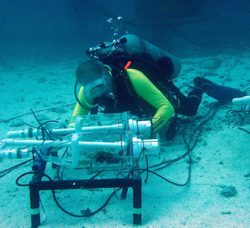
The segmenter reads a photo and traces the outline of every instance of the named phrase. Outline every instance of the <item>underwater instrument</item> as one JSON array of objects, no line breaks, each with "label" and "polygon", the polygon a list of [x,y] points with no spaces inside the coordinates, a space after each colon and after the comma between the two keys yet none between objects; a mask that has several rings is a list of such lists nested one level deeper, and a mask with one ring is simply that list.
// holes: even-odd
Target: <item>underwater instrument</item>
[{"label": "underwater instrument", "polygon": [[[76,215],[69,212],[62,208],[55,196],[55,189],[83,189],[106,188],[116,188],[123,189],[121,196],[124,200],[127,194],[127,190],[130,186],[133,190],[133,223],[137,225],[141,224],[141,201],[142,181],[138,169],[141,158],[145,157],[147,162],[148,156],[153,155],[159,159],[159,138],[152,139],[152,121],[149,119],[140,119],[131,115],[128,111],[123,113],[79,116],[75,117],[75,128],[59,129],[53,129],[49,130],[44,128],[36,129],[31,128],[18,131],[11,131],[7,133],[8,139],[1,140],[0,145],[2,150],[0,152],[0,158],[20,158],[27,157],[32,153],[34,160],[33,168],[34,172],[25,173],[18,177],[16,181],[17,185],[22,186],[29,186],[30,194],[31,220],[31,227],[38,227],[40,224],[40,203],[39,190],[52,190],[54,200],[60,209],[71,216],[78,217],[87,217],[96,213],[106,206],[107,203],[117,190],[114,191],[106,202],[102,207],[95,211],[85,215]],[[99,172],[106,171],[123,171],[129,174],[126,178],[96,179],[92,178],[88,179],[64,180],[54,180],[45,174],[46,162],[50,162],[59,166],[75,168],[82,168]],[[22,184],[18,182],[22,177],[30,174],[34,175],[29,184]],[[65,147],[70,147],[71,149],[66,156],[58,157],[58,150]],[[7,147],[15,147],[17,146],[25,146],[25,148],[3,150]],[[34,147],[39,149],[40,153],[34,154],[30,147]],[[41,177],[47,177],[50,181],[43,181]],[[43,139],[36,139],[42,135]],[[52,153],[53,149],[56,149],[56,153]],[[46,133],[49,136],[47,141]]]},{"label": "underwater instrument", "polygon": [[170,76],[172,79],[177,77],[180,72],[181,68],[181,63],[179,59],[171,54],[148,42],[132,34],[127,34],[117,39],[115,39],[111,42],[102,42],[95,47],[91,47],[86,51],[86,55],[87,55],[91,58],[99,59],[102,55],[106,54],[108,58],[112,53],[116,51],[116,52],[127,53],[128,55],[132,55],[138,53],[146,53],[151,55],[155,61],[156,61],[163,57],[169,57],[171,60],[173,64],[174,71],[173,72]]},{"label": "underwater instrument", "polygon": [[[132,116],[127,112],[123,113],[79,116],[75,117],[75,128],[57,129],[48,130],[53,139],[45,140],[31,139],[29,138],[43,136],[44,132],[40,129],[33,129],[31,128],[18,131],[11,131],[7,133],[8,139],[1,140],[1,145],[0,158],[17,158],[28,157],[31,151],[28,149],[14,149],[2,150],[6,147],[15,147],[20,146],[33,147],[37,147],[43,150],[47,148],[57,148],[70,147],[71,151],[68,153],[68,157],[63,158],[41,155],[42,159],[61,166],[83,167],[91,169],[114,167],[124,169],[133,167],[138,160],[145,155],[159,155],[159,143],[158,139],[151,139],[152,134],[151,120],[141,120],[136,117]],[[102,156],[104,156],[102,159],[98,158],[98,154]],[[114,159],[106,159],[105,156],[111,157]]]}]

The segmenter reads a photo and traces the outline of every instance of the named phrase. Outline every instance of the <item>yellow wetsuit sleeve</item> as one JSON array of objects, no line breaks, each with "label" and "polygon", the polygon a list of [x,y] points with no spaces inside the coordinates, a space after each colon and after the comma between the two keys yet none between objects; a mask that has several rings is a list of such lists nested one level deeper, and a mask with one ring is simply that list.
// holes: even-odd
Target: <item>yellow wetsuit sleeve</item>
[{"label": "yellow wetsuit sleeve", "polygon": [[[88,114],[90,110],[83,107],[77,102],[77,103],[74,110],[71,120],[70,119],[68,127],[74,127],[74,117],[77,116],[82,115],[86,115]],[[82,97],[84,96],[83,93],[84,87],[81,87],[79,92],[78,97],[79,100],[83,106],[88,107],[88,106],[85,102],[84,98]],[[93,102],[93,100],[91,99],[86,99],[86,101],[90,104],[94,103]]]},{"label": "yellow wetsuit sleeve", "polygon": [[156,112],[152,120],[154,131],[158,130],[158,129],[164,125],[173,114],[174,113],[174,109],[170,102],[168,100],[153,84],[143,73],[137,70],[133,69],[128,69],[127,72],[133,86],[138,96],[142,98],[156,109]]}]

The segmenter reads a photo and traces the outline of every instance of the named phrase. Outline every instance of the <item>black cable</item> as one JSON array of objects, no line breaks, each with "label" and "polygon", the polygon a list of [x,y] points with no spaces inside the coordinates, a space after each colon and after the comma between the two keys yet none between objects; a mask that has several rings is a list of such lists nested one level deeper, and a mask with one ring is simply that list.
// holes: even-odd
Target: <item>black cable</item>
[{"label": "black cable", "polygon": [[47,177],[49,180],[53,182],[52,178],[47,175],[43,173],[31,172],[27,172],[19,176],[16,180],[16,184],[19,186],[23,187],[27,187],[30,185],[28,184],[20,184],[19,181],[21,178],[27,175],[34,174],[35,175],[39,175],[43,177]]},{"label": "black cable", "polygon": [[237,128],[239,129],[246,132],[246,133],[250,134],[250,132],[247,130],[243,128],[239,127]]},{"label": "black cable", "polygon": [[238,110],[240,111],[234,110],[230,110],[226,113],[229,114],[230,113],[234,113],[238,114],[238,115],[240,118],[240,123],[238,128],[240,128],[241,125],[242,127],[244,119],[241,114],[241,113],[245,111],[245,107],[243,107],[243,110]]},{"label": "black cable", "polygon": [[[113,169],[114,174],[118,176],[117,177],[118,179],[119,175],[123,176],[123,178],[126,178],[119,170],[115,169]],[[117,172],[119,174],[114,173]]]},{"label": "black cable", "polygon": [[33,148],[33,150],[39,158],[42,163],[44,161],[39,154],[35,148]]},{"label": "black cable", "polygon": [[246,109],[246,105],[241,105],[241,109],[239,110],[229,110],[228,109],[227,114],[232,113],[240,113],[245,111]]},{"label": "black cable", "polygon": [[[11,120],[19,118],[23,116],[29,115],[35,113],[46,111],[54,109],[54,107],[52,108],[43,109],[41,110],[34,111],[32,112],[34,113],[30,112],[23,114],[7,119],[2,119],[1,118],[0,123],[3,122],[5,123],[11,121]],[[60,106],[60,108],[65,107],[71,106],[76,104],[74,103],[66,105],[63,106]]]},{"label": "black cable", "polygon": [[[189,169],[189,172],[188,177],[185,183],[183,184],[176,183],[170,180],[169,180],[161,175],[153,171],[146,169],[136,169],[136,171],[142,171],[151,173],[170,183],[177,186],[183,186],[187,185],[190,179],[191,173],[191,169]],[[135,171],[134,169],[133,171]]]},{"label": "black cable", "polygon": [[[60,166],[58,166],[57,170],[57,174],[58,180],[63,180],[63,174],[65,170],[65,166],[63,169],[60,176]],[[69,147],[67,147],[64,152],[61,158],[63,158],[65,156],[69,149]]]},{"label": "black cable", "polygon": [[39,201],[41,206],[44,213],[46,214],[42,201],[40,195],[39,197]]},{"label": "black cable", "polygon": [[102,173],[104,170],[100,170],[99,172],[90,178],[91,179],[93,179]]},{"label": "black cable", "polygon": [[152,168],[157,167],[162,165],[167,164],[173,161],[174,160],[176,159],[171,160],[173,159],[166,161],[165,161],[158,164],[152,165],[147,168]]},{"label": "black cable", "polygon": [[186,125],[184,130],[183,133],[183,138],[185,143],[189,150],[189,151],[193,150],[193,149],[195,146],[197,142],[199,136],[200,136],[202,128],[201,130],[201,128],[202,126],[214,117],[218,110],[218,108],[223,104],[219,102],[218,102],[202,117],[205,118],[213,109],[213,112],[211,116],[205,120],[200,123],[194,130],[195,131],[199,130],[198,134],[192,147],[191,149],[190,147],[191,141],[193,137],[193,134],[190,138],[188,143],[185,137],[185,130],[186,130],[188,125],[191,124],[193,124],[194,121]]},{"label": "black cable", "polygon": [[59,121],[55,120],[49,120],[51,121],[47,121],[43,123],[41,124],[44,125],[45,125],[49,123],[59,123]]},{"label": "black cable", "polygon": [[147,168],[146,167],[147,172],[146,173],[146,177],[144,181],[144,183],[147,183],[148,179],[148,157],[149,156],[145,155]]},{"label": "black cable", "polygon": [[[187,156],[190,152],[189,150],[188,152],[187,152],[180,156],[176,158],[171,160],[164,163],[158,164],[158,166],[166,164],[165,165],[165,166],[155,169],[154,171],[157,171],[165,168],[179,161]],[[152,166],[150,167],[148,168],[150,168],[154,167]],[[156,167],[156,166],[157,165],[153,166]]]},{"label": "black cable", "polygon": [[[196,135],[195,141],[191,148],[190,146],[191,142],[191,140],[194,134],[192,134],[191,138],[188,143],[187,140],[185,138],[185,131],[187,127],[190,123],[186,125],[183,131],[183,138],[186,145],[188,149],[187,148],[187,152],[180,156],[174,159],[155,165],[147,167],[148,168],[143,170],[145,171],[154,172],[156,175],[155,171],[157,171],[167,167],[179,161],[187,156],[189,156],[190,161],[189,164],[189,171],[187,181],[183,184],[180,185],[180,184],[172,182],[165,178],[165,179],[162,177],[164,180],[168,181],[168,182],[179,186],[183,186],[187,184],[189,182],[191,175],[191,159],[190,152],[194,149],[196,145],[202,129],[201,128],[204,124],[213,118],[221,104],[222,103],[218,102],[203,116],[203,118],[205,117],[213,110],[212,116],[200,123],[194,130],[194,132],[198,130],[198,135]],[[160,166],[164,165],[163,167],[160,167],[156,169],[154,171],[148,170],[151,168]],[[158,174],[157,174],[157,175],[161,176]]]},{"label": "black cable", "polygon": [[69,212],[62,207],[57,200],[55,195],[55,191],[53,189],[52,191],[53,197],[55,201],[55,202],[60,209],[67,214],[73,217],[78,217],[80,218],[85,217],[89,217],[97,213],[103,209],[105,207],[106,207],[110,200],[115,194],[115,193],[121,189],[121,188],[114,190],[112,194],[110,195],[106,201],[101,207],[94,211],[89,213],[90,214],[82,215],[77,215],[70,212]]},{"label": "black cable", "polygon": [[[47,121],[41,124],[44,125],[45,125],[49,123],[59,123],[59,121],[55,120],[50,120],[52,121]],[[38,129],[37,127],[29,124],[23,121],[24,124],[30,127]]]},{"label": "black cable", "polygon": [[37,127],[29,124],[24,121],[23,120],[23,124],[32,128],[36,128],[37,130]]},{"label": "black cable", "polygon": [[0,174],[0,178],[1,178],[12,171],[20,167],[33,160],[34,159],[29,159],[29,160],[22,162],[18,164],[7,169],[0,172],[1,176]]},{"label": "black cable", "polygon": [[47,129],[42,126],[42,125],[35,114],[31,108],[32,113],[39,125],[41,129],[43,136],[43,140],[45,140],[45,138],[44,131],[46,133],[49,138],[49,139],[53,140],[52,136],[48,130],[47,132]]}]

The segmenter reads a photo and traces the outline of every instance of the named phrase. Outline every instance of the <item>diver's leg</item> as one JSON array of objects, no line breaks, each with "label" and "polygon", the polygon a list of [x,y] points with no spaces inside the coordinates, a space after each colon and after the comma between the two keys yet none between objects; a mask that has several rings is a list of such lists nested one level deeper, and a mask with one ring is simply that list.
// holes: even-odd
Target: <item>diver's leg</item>
[{"label": "diver's leg", "polygon": [[247,95],[246,93],[234,88],[219,85],[207,79],[199,77],[196,77],[194,80],[195,86],[192,91],[188,94],[187,99],[183,102],[181,102],[178,112],[180,114],[190,116],[194,116],[197,112],[199,106],[201,102],[203,91],[211,97],[219,101],[224,102],[230,102],[235,98],[239,98]]},{"label": "diver's leg", "polygon": [[224,86],[220,85],[217,84],[204,78],[198,77],[197,76],[194,80],[195,86],[200,88],[207,94],[211,97],[219,101],[226,102],[231,102],[233,98],[238,98],[242,97],[246,95],[246,93],[234,88]]}]

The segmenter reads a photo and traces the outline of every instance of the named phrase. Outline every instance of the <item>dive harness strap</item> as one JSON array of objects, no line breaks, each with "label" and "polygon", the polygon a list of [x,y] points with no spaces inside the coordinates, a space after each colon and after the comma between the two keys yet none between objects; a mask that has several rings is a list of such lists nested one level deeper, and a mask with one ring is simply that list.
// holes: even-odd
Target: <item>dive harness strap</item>
[{"label": "dive harness strap", "polygon": [[88,108],[82,104],[78,98],[76,91],[77,85],[77,80],[75,83],[74,91],[75,97],[80,106],[89,111],[92,110]]}]

